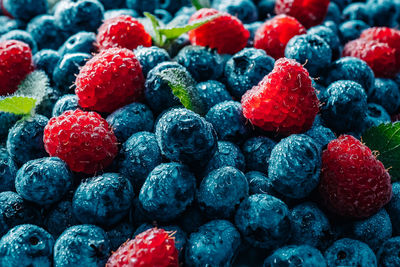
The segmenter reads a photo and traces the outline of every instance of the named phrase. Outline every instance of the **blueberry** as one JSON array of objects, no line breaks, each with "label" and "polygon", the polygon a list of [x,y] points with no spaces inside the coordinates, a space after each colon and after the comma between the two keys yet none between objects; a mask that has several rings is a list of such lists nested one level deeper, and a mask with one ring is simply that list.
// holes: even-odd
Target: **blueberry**
[{"label": "blueberry", "polygon": [[154,169],[148,176],[140,191],[139,198],[140,203],[146,212],[147,212],[155,219],[162,221],[169,221],[175,218],[179,215],[190,205],[194,198],[196,183],[195,177],[193,175],[186,166],[178,163],[164,163],[154,168]]},{"label": "blueberry", "polygon": [[232,98],[223,83],[214,80],[210,80],[208,81],[202,82],[197,84],[196,86],[196,90],[201,100],[205,105],[206,111],[207,111],[217,104],[225,101],[232,100]]},{"label": "blueberry", "polygon": [[28,44],[31,49],[33,54],[37,52],[37,46],[36,42],[33,38],[31,34],[23,30],[13,30],[6,33],[1,36],[0,41],[1,42],[8,40],[18,40]]},{"label": "blueberry", "polygon": [[79,53],[93,54],[96,50],[95,45],[96,39],[96,35],[92,32],[87,32],[83,31],[75,34],[68,38],[62,46],[58,50],[60,57],[64,57],[66,54]]},{"label": "blueberry", "polygon": [[263,267],[293,266],[302,266],[323,267],[327,267],[325,260],[323,256],[319,250],[311,246],[307,245],[300,245],[296,246],[294,245],[290,245],[278,249],[273,252],[264,262]]},{"label": "blueberry", "polygon": [[260,0],[257,5],[259,13],[259,19],[263,20],[268,19],[274,16],[275,14],[275,4],[276,0]]},{"label": "blueberry", "polygon": [[387,240],[381,247],[377,253],[378,265],[384,267],[399,266],[400,264],[400,237],[396,236]]},{"label": "blueberry", "polygon": [[306,197],[318,185],[321,166],[321,152],[319,146],[310,136],[300,134],[302,135],[292,135],[281,140],[273,149],[269,160],[268,175],[272,182],[274,190],[288,197],[298,199]]},{"label": "blueberry", "polygon": [[322,149],[323,149],[327,146],[329,142],[335,139],[336,139],[336,137],[332,130],[323,126],[313,126],[310,130],[305,133],[307,136],[311,137],[318,146]]},{"label": "blueberry", "polygon": [[256,5],[250,0],[230,0],[226,1],[221,1],[217,9],[223,12],[226,12],[234,16],[235,16],[244,23],[250,23],[256,21],[258,18],[258,14]]},{"label": "blueberry", "polygon": [[130,182],[126,178],[114,173],[105,173],[99,176],[91,178],[82,182],[75,191],[72,203],[73,207],[73,212],[77,219],[83,223],[89,223],[110,226],[120,221],[123,217],[127,215],[131,207],[134,196],[133,188]]},{"label": "blueberry", "polygon": [[375,85],[368,95],[368,101],[378,104],[385,108],[385,109],[389,114],[393,114],[397,112],[400,107],[400,91],[398,86],[393,80],[389,79],[379,78],[375,78]]},{"label": "blueberry", "polygon": [[242,147],[242,150],[246,160],[246,166],[247,170],[252,171],[257,171],[265,173],[268,171],[268,162],[273,148],[276,144],[276,142],[269,138],[262,136],[257,137],[253,137],[246,140]]},{"label": "blueberry", "polygon": [[348,5],[343,11],[342,16],[344,21],[353,20],[359,20],[363,21],[368,24],[371,24],[371,17],[367,6],[366,3],[358,2]]},{"label": "blueberry", "polygon": [[393,231],[394,235],[399,235],[400,233],[400,183],[396,182],[395,181],[392,185],[392,197],[390,201],[386,207],[392,223],[393,227]]},{"label": "blueberry", "polygon": [[381,26],[394,27],[399,16],[399,12],[398,8],[395,3],[395,1],[389,0],[368,0],[366,3],[367,8],[369,13],[371,17],[371,21],[373,26]]},{"label": "blueberry", "polygon": [[104,20],[107,20],[112,18],[117,17],[121,15],[127,15],[135,18],[139,17],[139,15],[135,10],[131,9],[110,9],[104,13]]},{"label": "blueberry", "polygon": [[290,236],[291,230],[288,208],[286,204],[277,198],[266,194],[254,194],[243,201],[240,205],[235,216],[235,224],[241,233],[243,238],[253,246],[268,249],[272,249],[286,243]]},{"label": "blueberry", "polygon": [[241,242],[240,235],[236,228],[229,221],[221,220],[215,220],[201,226],[198,231],[191,234],[187,242],[185,257],[186,266],[231,266],[232,262]]},{"label": "blueberry", "polygon": [[330,2],[333,2],[342,10],[352,2],[354,0],[333,0]]},{"label": "blueberry", "polygon": [[245,174],[245,175],[247,179],[249,187],[249,193],[250,195],[259,194],[263,194],[263,193],[271,195],[276,195],[276,193],[273,189],[272,183],[271,181],[264,173],[256,171],[251,171]]},{"label": "blueberry", "polygon": [[266,54],[264,50],[253,48],[246,48],[232,56],[227,62],[225,66],[224,74],[227,81],[228,88],[233,96],[240,99],[245,92],[249,90],[254,86],[258,84],[265,76],[271,72],[274,66],[274,59]]},{"label": "blueberry", "polygon": [[36,107],[36,112],[49,118],[53,117],[52,116],[52,111],[56,102],[57,102],[61,95],[61,92],[57,89],[49,86],[45,88],[45,92],[44,96],[41,101]]},{"label": "blueberry", "polygon": [[189,5],[191,1],[185,0],[150,0],[146,1],[140,0],[126,0],[126,4],[128,8],[136,10],[141,12],[145,11],[152,12],[156,9],[164,9],[171,13],[174,13],[179,10],[180,7]]},{"label": "blueberry", "polygon": [[149,47],[145,47],[139,46],[135,51],[135,55],[138,60],[139,60],[144,76],[146,77],[150,70],[151,70],[159,64],[166,61],[170,61],[171,59],[168,53],[165,49],[155,46]]},{"label": "blueberry", "polygon": [[56,241],[54,247],[54,266],[80,266],[94,266],[101,267],[105,265],[110,254],[110,243],[106,233],[99,227],[92,225],[75,225],[64,231]]},{"label": "blueberry", "polygon": [[0,111],[0,144],[1,144],[5,143],[8,135],[9,130],[20,118],[21,117],[12,113],[4,112]]},{"label": "blueberry", "polygon": [[47,1],[45,0],[34,0],[36,1],[28,0],[3,0],[2,3],[3,8],[10,14],[13,18],[25,21],[29,21],[30,20],[34,17],[38,15],[47,13]]},{"label": "blueberry", "polygon": [[9,191],[14,191],[15,189],[15,178],[17,170],[17,169],[14,163],[10,158],[5,148],[0,147],[0,192]]},{"label": "blueberry", "polygon": [[173,109],[165,113],[160,119],[156,125],[156,129],[155,131],[158,143],[164,156],[173,161],[180,161],[193,167],[200,167],[206,165],[211,155],[213,155],[217,147],[217,141],[216,134],[211,124],[197,114],[189,110],[181,108]]},{"label": "blueberry", "polygon": [[249,39],[248,40],[248,47],[253,47],[254,43],[254,39],[257,29],[264,23],[260,21],[255,21],[255,22],[248,24],[244,24],[244,27],[249,31],[250,35]]},{"label": "blueberry", "polygon": [[45,71],[45,72],[51,80],[53,76],[53,72],[57,64],[60,59],[60,56],[57,51],[49,49],[43,49],[33,55],[33,61],[36,68],[37,69]]},{"label": "blueberry", "polygon": [[0,35],[6,34],[8,32],[12,30],[14,30],[18,28],[18,23],[17,21],[6,16],[0,16]]},{"label": "blueberry", "polygon": [[125,4],[125,0],[99,0],[99,2],[103,5],[105,9],[113,9],[118,8],[124,5]]},{"label": "blueberry", "polygon": [[341,57],[341,45],[340,40],[336,33],[331,29],[325,26],[318,25],[309,29],[308,29],[307,33],[312,35],[316,35],[322,38],[330,47],[332,51],[332,59],[335,60]]},{"label": "blueberry", "polygon": [[366,125],[366,129],[368,129],[374,126],[377,126],[383,123],[386,123],[391,122],[391,118],[387,111],[381,106],[377,104],[373,103],[368,103],[368,107],[367,116],[365,120]]},{"label": "blueberry", "polygon": [[58,238],[62,233],[66,229],[74,225],[79,224],[78,220],[75,217],[72,210],[72,201],[61,201],[55,206],[49,212],[45,219],[44,224],[48,232],[52,234],[54,238]]},{"label": "blueberry", "polygon": [[[191,44],[189,38],[188,34],[182,34],[182,35],[173,41],[172,42],[168,48],[168,53],[169,53],[171,57],[175,57],[183,47],[187,46]],[[183,18],[179,17],[175,17],[168,25],[183,24],[180,26],[183,26],[187,24],[190,17],[191,16],[184,16]]]},{"label": "blueberry", "polygon": [[71,110],[75,110],[79,108],[77,95],[73,94],[66,94],[58,99],[53,108],[52,115],[54,117],[60,116],[60,115],[66,111]]},{"label": "blueberry", "polygon": [[330,2],[328,8],[327,13],[325,17],[325,21],[333,21],[336,23],[340,23],[341,19],[342,16],[341,11],[337,4],[333,2]]},{"label": "blueberry", "polygon": [[132,135],[123,145],[120,152],[119,167],[119,172],[124,176],[129,179],[134,187],[135,191],[139,191],[145,181],[147,176],[157,165],[161,164],[162,160],[161,152],[157,142],[156,137],[153,133],[145,132],[139,132]]},{"label": "blueberry", "polygon": [[44,148],[43,137],[44,127],[48,124],[48,119],[41,115],[33,115],[35,116],[18,121],[10,130],[8,135],[7,144],[7,150],[11,158],[16,164],[19,167],[28,161],[46,156],[46,152]]},{"label": "blueberry", "polygon": [[337,241],[325,251],[325,258],[328,266],[377,266],[377,262],[376,257],[374,253],[368,245],[362,242],[348,238],[344,238]]},{"label": "blueberry", "polygon": [[223,61],[221,57],[217,52],[204,47],[198,46],[187,46],[182,48],[178,54],[175,59],[178,63],[185,67],[196,81],[203,81],[215,79],[219,78],[223,72]]},{"label": "blueberry", "polygon": [[340,33],[339,32],[338,26],[335,22],[331,20],[328,20],[324,22],[320,25],[323,26],[324,26],[330,29],[336,34]]},{"label": "blueberry", "polygon": [[42,228],[35,225],[27,224],[22,224],[13,228],[0,239],[0,266],[39,266],[48,267],[52,266],[52,256],[54,241],[52,236]]},{"label": "blueberry", "polygon": [[340,36],[342,44],[345,44],[350,41],[356,39],[361,35],[362,31],[370,27],[370,26],[363,21],[361,20],[350,20],[340,24],[339,29]]},{"label": "blueberry", "polygon": [[165,24],[167,24],[173,19],[173,15],[172,17],[171,13],[164,9],[155,9],[154,11],[154,15],[162,22]]},{"label": "blueberry", "polygon": [[61,44],[66,40],[67,34],[64,29],[57,26],[54,17],[49,15],[43,15],[36,17],[32,20],[28,24],[26,29],[31,35],[36,42],[39,50],[44,49],[54,49],[54,50],[58,49]]},{"label": "blueberry", "polygon": [[125,222],[121,222],[123,223],[120,223],[116,226],[106,232],[109,240],[110,242],[111,251],[116,251],[122,244],[131,239],[134,232],[134,228],[132,224]]},{"label": "blueberry", "polygon": [[222,141],[218,141],[218,147],[215,153],[210,159],[203,172],[204,176],[214,170],[227,166],[235,167],[241,171],[244,171],[245,167],[245,160],[244,156],[239,147],[234,144],[230,142]]}]

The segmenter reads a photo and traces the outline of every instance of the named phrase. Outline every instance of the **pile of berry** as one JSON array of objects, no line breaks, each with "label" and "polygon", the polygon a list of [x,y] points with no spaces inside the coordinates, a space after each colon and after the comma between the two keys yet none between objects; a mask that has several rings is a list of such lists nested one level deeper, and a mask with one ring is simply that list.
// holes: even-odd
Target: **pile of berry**
[{"label": "pile of berry", "polygon": [[[213,0],[150,0],[0,0],[0,266],[60,267],[65,266],[132,266],[155,267],[198,266],[291,266],[295,267],[354,266],[400,266],[400,182],[400,126],[400,74],[400,0]],[[29,99],[34,106],[24,112]]]}]

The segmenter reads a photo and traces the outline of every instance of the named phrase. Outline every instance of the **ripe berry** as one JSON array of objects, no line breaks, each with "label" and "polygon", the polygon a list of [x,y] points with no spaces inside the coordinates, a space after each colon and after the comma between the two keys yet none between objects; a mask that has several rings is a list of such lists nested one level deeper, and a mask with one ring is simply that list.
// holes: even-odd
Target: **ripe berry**
[{"label": "ripe berry", "polygon": [[295,35],[305,34],[306,30],[302,24],[296,19],[290,16],[284,15],[278,15],[271,19],[266,21],[257,31],[255,35],[254,43],[254,47],[265,50],[267,54],[277,59],[284,57],[284,53],[286,45],[292,37],[297,36]]},{"label": "ripe berry", "polygon": [[293,262],[298,262],[304,266],[326,266],[324,257],[319,250],[311,246],[307,245],[301,245],[297,246],[293,245],[289,245],[278,249],[264,261],[264,266],[289,266],[293,264]]},{"label": "ripe berry", "polygon": [[138,100],[142,97],[144,84],[144,78],[140,64],[133,52],[127,49],[112,48],[103,51],[96,55],[90,60],[86,64],[80,71],[75,81],[76,87],[75,92],[79,99],[79,105],[84,108],[95,110],[101,112],[111,112],[125,105]]},{"label": "ripe berry", "polygon": [[331,210],[339,215],[356,218],[364,218],[373,215],[386,204],[388,203],[392,195],[392,189],[390,176],[380,161],[372,154],[371,150],[355,138],[349,135],[344,135],[330,142],[327,149],[323,152],[322,161],[322,169],[319,190],[326,204]]},{"label": "ripe berry", "polygon": [[111,256],[106,265],[108,267],[132,266],[130,267],[148,266],[179,267],[178,258],[178,251],[175,246],[174,238],[170,234],[170,233],[162,229],[152,228],[136,236],[135,239],[128,241],[121,245]]},{"label": "ripe berry", "polygon": [[308,72],[304,67],[295,61],[290,59],[282,58],[277,61],[273,70],[269,75],[265,76],[261,82],[246,93],[242,98],[243,114],[250,122],[266,131],[275,131],[282,134],[287,135],[304,132],[310,129],[319,110],[319,103]]},{"label": "ripe berry", "polygon": [[189,32],[189,36],[190,42],[194,45],[207,46],[213,49],[217,49],[220,54],[234,54],[246,47],[250,35],[249,31],[245,29],[241,21],[235,17],[227,13],[220,12],[214,9],[203,8],[199,10],[191,16],[189,22],[191,22],[215,15],[220,13],[219,17]]},{"label": "ripe berry", "polygon": [[77,172],[81,172],[89,174],[93,174],[106,167],[112,162],[118,151],[116,138],[114,134],[111,130],[107,122],[98,114],[94,112],[87,112],[79,110],[67,111],[60,116],[52,118],[44,129],[44,135],[43,139],[45,144],[46,151],[52,156],[57,156],[67,163],[71,170]]},{"label": "ripe berry", "polygon": [[152,41],[151,37],[145,30],[143,25],[139,21],[132,17],[127,15],[121,15],[116,17],[105,20],[98,30],[97,39],[98,44],[100,49],[102,50],[114,47],[127,48],[131,50],[135,49],[139,46],[151,47]]}]

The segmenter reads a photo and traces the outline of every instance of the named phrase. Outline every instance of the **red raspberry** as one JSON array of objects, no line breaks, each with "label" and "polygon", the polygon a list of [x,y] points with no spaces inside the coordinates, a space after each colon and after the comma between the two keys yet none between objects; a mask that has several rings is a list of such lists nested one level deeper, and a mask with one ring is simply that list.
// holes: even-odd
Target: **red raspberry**
[{"label": "red raspberry", "polygon": [[12,40],[8,40],[6,41],[0,42],[0,96],[14,93],[20,83],[29,73],[33,71],[34,67],[33,68],[32,53],[30,47],[26,44],[20,41]]},{"label": "red raspberry", "polygon": [[105,20],[98,30],[97,38],[97,42],[101,50],[116,47],[122,48],[135,49],[139,46],[143,46],[148,47],[152,45],[152,40],[150,35],[146,32],[144,27],[139,21],[132,17],[127,15],[121,15],[116,17]]},{"label": "red raspberry", "polygon": [[298,20],[307,28],[318,25],[318,24],[322,23],[327,13],[330,0],[276,0],[275,7],[275,14],[284,14],[292,16]]},{"label": "red raspberry", "polygon": [[254,42],[254,47],[256,48],[265,50],[267,54],[277,59],[284,57],[285,48],[290,39],[296,35],[305,34],[306,30],[302,24],[299,21],[292,17],[284,15],[280,15],[266,21],[256,32]]},{"label": "red raspberry", "polygon": [[117,141],[115,136],[108,124],[98,113],[77,110],[73,111],[67,111],[58,117],[54,117],[49,121],[44,130],[44,135],[43,139],[46,151],[52,156],[58,157],[67,163],[69,167],[72,171],[93,174],[101,170],[111,164],[118,151]]},{"label": "red raspberry", "polygon": [[140,64],[133,52],[127,49],[111,48],[100,52],[87,62],[82,68],[75,81],[76,87],[75,92],[78,97],[80,106],[82,107],[101,112],[111,112],[132,102],[140,100],[143,94],[144,82],[144,78]]},{"label": "red raspberry", "polygon": [[274,131],[286,135],[305,132],[311,127],[319,110],[319,103],[308,72],[302,65],[291,59],[282,58],[275,62],[275,67],[269,75],[265,76],[261,82],[243,95],[242,100],[243,113],[246,118],[250,120],[252,124],[257,126],[266,131]]},{"label": "red raspberry", "polygon": [[371,68],[374,72],[376,77],[393,77],[397,72],[396,60],[395,55],[395,49],[391,48],[388,44],[376,41],[372,41],[361,39],[357,39],[347,43],[344,48],[343,52],[343,56],[349,56],[356,57],[365,61]]},{"label": "red raspberry", "polygon": [[175,267],[179,266],[178,259],[178,252],[175,246],[174,238],[169,235],[171,234],[162,229],[152,228],[136,236],[135,239],[128,241],[121,245],[111,256],[108,260],[106,267],[153,267]]},{"label": "red raspberry", "polygon": [[349,135],[343,135],[329,143],[327,148],[323,153],[321,178],[319,188],[320,193],[326,204],[332,211],[342,216],[357,218],[363,218],[371,216],[380,210],[384,205],[390,201],[392,194],[391,178],[381,162],[373,155],[370,149],[355,138]]},{"label": "red raspberry", "polygon": [[206,46],[215,49],[217,49],[218,53],[225,54],[234,54],[246,47],[250,34],[239,19],[227,13],[223,13],[213,9],[204,8],[199,10],[191,16],[189,22],[191,22],[208,17],[218,14],[221,14],[221,16],[189,32],[189,37],[190,41],[193,45]]}]

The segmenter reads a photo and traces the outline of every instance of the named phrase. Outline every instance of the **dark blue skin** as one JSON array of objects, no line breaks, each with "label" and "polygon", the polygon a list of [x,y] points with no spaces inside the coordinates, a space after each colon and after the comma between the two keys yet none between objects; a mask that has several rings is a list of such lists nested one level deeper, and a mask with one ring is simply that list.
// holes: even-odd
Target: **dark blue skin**
[{"label": "dark blue skin", "polygon": [[198,203],[193,203],[178,219],[178,224],[185,232],[189,234],[198,230],[201,225],[205,224],[208,220],[205,216],[201,211],[197,204]]},{"label": "dark blue skin", "polygon": [[106,11],[104,14],[104,20],[105,20],[116,17],[122,15],[127,15],[135,18],[139,17],[139,15],[135,10],[129,9],[113,9]]},{"label": "dark blue skin", "polygon": [[274,7],[275,9],[275,0],[260,0],[257,5],[257,6],[259,13],[259,19],[263,20],[268,19],[274,16],[275,14]]},{"label": "dark blue skin", "polygon": [[198,46],[187,46],[181,49],[175,58],[176,61],[187,69],[195,80],[199,82],[203,81],[212,80],[216,80],[222,75],[223,71],[223,59],[217,52],[204,47]]},{"label": "dark blue skin", "polygon": [[61,235],[56,241],[54,247],[54,258],[53,262],[54,266],[87,266],[104,267],[110,254],[110,243],[106,233],[99,227],[92,225],[76,225],[69,228],[61,234]]},{"label": "dark blue skin", "polygon": [[217,266],[226,267],[231,265],[241,242],[240,234],[233,224],[225,220],[214,220],[202,225],[199,230],[191,234],[186,245],[185,257],[186,265],[190,267],[211,266]]},{"label": "dark blue skin", "polygon": [[41,206],[58,202],[66,193],[72,185],[73,181],[73,177],[72,174],[65,163],[60,159],[56,157],[47,157],[29,161],[22,166],[18,171],[16,176],[15,183],[16,191],[25,199]]},{"label": "dark blue skin", "polygon": [[125,3],[125,0],[99,0],[99,2],[103,5],[104,9],[115,9],[121,7],[123,7]]},{"label": "dark blue skin", "polygon": [[249,195],[260,194],[265,193],[271,195],[276,195],[276,192],[273,190],[272,183],[268,177],[263,173],[258,171],[251,171],[245,174],[245,175],[247,179],[249,187]]},{"label": "dark blue skin", "polygon": [[328,143],[336,138],[335,134],[329,128],[322,126],[314,126],[304,134],[308,135],[307,136],[311,137],[320,148],[323,149],[328,145]]},{"label": "dark blue skin", "polygon": [[46,87],[44,97],[43,97],[41,102],[36,106],[36,112],[39,114],[46,116],[47,118],[51,118],[52,116],[52,111],[56,102],[57,102],[61,95],[61,93],[58,89],[51,87]]},{"label": "dark blue skin", "polygon": [[396,20],[398,19],[399,13],[399,9],[397,5],[396,7],[395,1],[389,0],[368,0],[366,3],[371,19],[371,25],[376,26],[382,26],[393,27],[397,24]]},{"label": "dark blue skin", "polygon": [[77,95],[73,94],[66,94],[58,99],[53,108],[52,115],[54,117],[60,116],[60,115],[66,111],[71,110],[75,110],[79,108]]},{"label": "dark blue skin", "polygon": [[322,26],[324,26],[330,29],[336,34],[340,33],[339,32],[338,26],[335,22],[331,20],[326,20],[328,21],[324,21],[321,25]]},{"label": "dark blue skin", "polygon": [[352,239],[347,238],[343,238],[338,240],[331,246],[325,251],[324,255],[328,266],[377,266],[377,261],[376,257],[374,253],[368,245],[360,241]]},{"label": "dark blue skin", "polygon": [[151,70],[159,64],[163,62],[170,61],[171,59],[168,53],[165,49],[157,47],[158,46],[147,47],[143,47],[139,46],[135,51],[135,55],[136,57],[139,61],[142,68],[143,75],[146,77],[150,70]]},{"label": "dark blue skin", "polygon": [[225,101],[216,105],[210,109],[205,117],[206,120],[212,124],[219,137],[219,140],[230,141],[234,143],[239,144],[243,143],[251,132],[251,128],[246,119],[243,115],[242,107],[240,103],[235,101]]},{"label": "dark blue skin", "polygon": [[202,181],[197,192],[196,198],[200,208],[208,217],[216,219],[216,218],[221,219],[229,218],[235,213],[235,207],[237,207],[243,199],[247,198],[249,193],[249,188],[247,180],[244,174],[236,168],[230,166],[226,166],[215,170],[209,173]]},{"label": "dark blue skin", "polygon": [[128,214],[131,207],[134,196],[133,187],[127,178],[115,173],[105,173],[99,176],[91,178],[82,182],[75,191],[72,203],[73,208],[73,212],[76,218],[83,223],[97,224],[107,226],[111,226],[117,223]]},{"label": "dark blue skin", "polygon": [[309,29],[308,29],[307,33],[310,34],[316,35],[322,38],[330,47],[332,51],[332,60],[335,60],[341,57],[341,45],[340,40],[336,33],[331,29],[325,26],[319,25],[320,26],[315,26]]},{"label": "dark blue skin", "polygon": [[257,29],[264,23],[260,21],[255,21],[255,22],[248,24],[244,24],[244,27],[249,31],[250,35],[249,40],[248,38],[248,43],[247,47],[252,47],[254,43],[254,39]]},{"label": "dark blue skin", "polygon": [[10,31],[18,28],[18,23],[17,21],[6,16],[0,16],[0,35],[5,34]]},{"label": "dark blue skin", "polygon": [[368,95],[368,101],[374,103],[378,104],[385,108],[386,111],[390,114],[396,114],[396,113],[400,107],[400,91],[398,86],[393,80],[389,79],[379,78],[375,78],[375,85]]},{"label": "dark blue skin", "polygon": [[44,267],[52,267],[52,256],[54,241],[52,236],[42,228],[31,224],[22,224],[13,228],[0,239],[0,266],[21,266]]},{"label": "dark blue skin", "polygon": [[295,134],[281,140],[273,149],[269,160],[268,175],[272,182],[274,190],[289,198],[301,199],[309,195],[314,188],[318,185],[321,166],[321,153],[320,146],[310,137],[304,134],[296,135]]},{"label": "dark blue skin", "polygon": [[7,139],[9,129],[20,119],[20,116],[16,115],[12,113],[4,112],[0,112],[0,144],[5,144],[5,143]]},{"label": "dark blue skin", "polygon": [[76,75],[79,73],[80,67],[84,66],[87,61],[92,57],[90,54],[82,53],[76,53],[72,54],[68,54],[59,60],[53,71],[53,80],[56,86],[64,93],[73,92],[73,85],[76,79]]},{"label": "dark blue skin", "polygon": [[130,180],[136,192],[139,191],[147,176],[157,165],[161,164],[162,160],[161,151],[157,143],[156,137],[153,133],[147,132],[139,132],[132,135],[122,146],[120,151],[119,166],[119,172],[124,176]]},{"label": "dark blue skin", "polygon": [[37,52],[37,46],[36,42],[33,38],[32,35],[27,32],[23,30],[14,30],[10,31],[1,36],[0,41],[1,42],[5,41],[6,40],[18,40],[23,42],[29,45],[33,54]]},{"label": "dark blue skin", "polygon": [[164,9],[173,14],[174,13],[179,10],[182,6],[185,6],[190,5],[190,1],[186,0],[150,0],[146,1],[138,0],[126,0],[126,4],[128,8],[133,9],[139,12],[141,12],[146,11],[151,13],[156,9]]},{"label": "dark blue skin", "polygon": [[225,66],[224,75],[227,82],[228,89],[233,96],[240,99],[245,92],[250,89],[254,86],[258,84],[265,76],[271,72],[274,66],[274,59],[266,54],[264,50],[252,48],[246,48],[232,56],[227,62]]},{"label": "dark blue skin", "polygon": [[245,159],[243,154],[238,146],[230,142],[222,141],[218,141],[218,147],[216,152],[211,158],[206,166],[202,176],[205,176],[214,170],[227,166],[231,166],[243,171],[245,170]]},{"label": "dark blue skin", "polygon": [[208,81],[202,82],[197,84],[196,86],[196,90],[202,102],[204,103],[206,113],[210,109],[217,104],[225,101],[232,100],[232,98],[223,83],[214,80],[210,80]]},{"label": "dark blue skin", "polygon": [[217,148],[217,137],[212,125],[197,114],[189,110],[181,108],[177,108],[169,111],[164,114],[157,123],[155,133],[163,155],[172,161],[180,161],[193,167],[194,168],[200,168],[206,165],[211,155],[213,155]]},{"label": "dark blue skin", "polygon": [[2,147],[0,147],[0,192],[9,191],[15,191],[15,187],[14,185],[17,169],[14,163],[10,158],[8,154],[6,149]]},{"label": "dark blue skin", "polygon": [[115,251],[124,243],[128,240],[129,240],[133,237],[134,229],[133,225],[129,223],[125,222],[122,222],[117,225],[106,232],[109,240],[110,242],[111,251]]},{"label": "dark blue skin", "polygon": [[241,233],[243,238],[253,246],[259,248],[272,249],[280,246],[286,243],[290,236],[291,232],[291,228],[289,216],[289,210],[286,204],[277,198],[266,194],[255,194],[242,201],[235,215],[235,224]]},{"label": "dark blue skin", "polygon": [[25,21],[28,21],[38,15],[47,13],[47,1],[45,0],[3,0],[2,3],[3,8],[10,14],[13,18]]},{"label": "dark blue skin", "polygon": [[337,133],[341,133],[349,131],[355,131],[359,130],[363,127],[362,122],[365,118],[367,114],[367,96],[362,86],[356,82],[340,80],[331,84],[323,95],[320,102],[325,104],[320,109],[324,121],[330,129]]},{"label": "dark blue skin", "polygon": [[[183,47],[187,46],[191,44],[189,38],[188,34],[183,34],[172,42],[168,49],[168,53],[169,53],[171,57],[175,57]],[[169,23],[173,24],[175,20],[176,20],[180,19],[180,23],[177,23],[178,25],[181,24],[183,26],[187,24],[190,17],[190,16],[180,16],[181,17],[176,17]]]},{"label": "dark blue skin", "polygon": [[150,218],[166,222],[171,221],[184,212],[187,207],[191,204],[194,198],[196,185],[196,179],[186,166],[178,163],[163,163],[156,167],[148,176],[140,191],[139,198],[140,203],[143,208],[150,216]]},{"label": "dark blue skin", "polygon": [[367,116],[365,120],[365,124],[366,124],[365,128],[368,129],[374,126],[377,126],[383,123],[386,123],[391,122],[391,118],[387,111],[381,106],[377,104],[373,103],[368,103],[368,107]]},{"label": "dark blue skin", "polygon": [[263,267],[297,266],[300,267],[326,267],[327,265],[325,260],[323,256],[319,250],[311,246],[307,245],[300,245],[298,246],[292,245],[284,247],[278,249],[264,261]]},{"label": "dark blue skin", "polygon": [[36,68],[37,69],[45,71],[45,72],[51,80],[53,76],[53,72],[57,64],[60,59],[60,56],[58,52],[54,50],[48,49],[43,49],[33,55],[33,61]]},{"label": "dark blue skin", "polygon": [[44,128],[48,123],[48,119],[41,115],[35,115],[31,117],[23,120],[18,121],[9,131],[6,148],[12,160],[16,163],[17,167],[21,167],[25,163],[31,160],[47,156],[47,154],[44,148],[43,140],[43,136]]},{"label": "dark blue skin", "polygon": [[377,257],[379,266],[385,267],[400,266],[400,237],[396,236],[389,239],[384,243],[381,246],[377,254]]},{"label": "dark blue skin", "polygon": [[318,77],[320,72],[326,68],[331,63],[332,57],[332,49],[325,40],[321,37],[317,35],[313,34],[305,34],[294,36],[287,44],[285,50],[285,57],[287,58],[294,59],[298,62],[304,65],[309,72],[311,77]]},{"label": "dark blue skin", "polygon": [[332,2],[336,3],[337,5],[340,9],[341,10],[342,10],[353,1],[351,0],[333,0]]},{"label": "dark blue skin", "polygon": [[65,42],[58,50],[60,57],[64,57],[66,54],[77,53],[84,53],[91,54],[95,52],[96,51],[95,44],[96,41],[96,37],[95,33],[91,32],[86,32],[82,31],[75,34],[69,37]]},{"label": "dark blue skin", "polygon": [[72,226],[80,223],[73,214],[72,207],[72,201],[61,201],[52,209],[50,211],[45,218],[44,223],[46,230],[53,235],[54,238],[56,239],[61,235],[63,231]]},{"label": "dark blue skin", "polygon": [[361,20],[370,25],[372,23],[370,14],[367,6],[366,3],[361,2],[357,2],[349,5],[343,10],[342,16],[344,21],[353,20]]},{"label": "dark blue skin", "polygon": [[258,13],[256,5],[250,0],[230,0],[226,1],[221,1],[219,5],[218,6],[218,10],[229,13],[230,14],[237,17],[239,19],[244,23],[251,23],[257,20],[258,18]]},{"label": "dark blue skin", "polygon": [[336,23],[340,23],[340,22],[342,18],[341,11],[337,4],[333,2],[330,2],[329,4],[327,13],[324,20],[327,21],[333,21]]},{"label": "dark blue skin", "polygon": [[173,16],[167,10],[161,9],[155,9],[154,11],[154,15],[162,22],[166,24],[168,24],[173,18]]},{"label": "dark blue skin", "polygon": [[393,225],[393,235],[399,235],[400,233],[400,183],[395,181],[392,185],[392,197],[390,201],[386,207],[391,220]]},{"label": "dark blue skin", "polygon": [[253,137],[246,140],[242,147],[242,150],[246,160],[246,169],[249,171],[257,171],[265,173],[269,172],[268,171],[268,163],[272,149],[276,144],[276,142],[269,138],[262,136],[257,137]]},{"label": "dark blue skin", "polygon": [[107,117],[107,122],[112,128],[119,142],[123,143],[130,137],[135,133],[142,131],[152,131],[153,127],[154,121],[153,115],[151,111],[146,105],[139,103],[132,103],[121,108],[115,111]]},{"label": "dark blue skin", "polygon": [[370,26],[363,21],[361,20],[349,20],[339,25],[339,34],[341,41],[343,45],[350,41],[358,38],[364,30],[370,27]]}]

